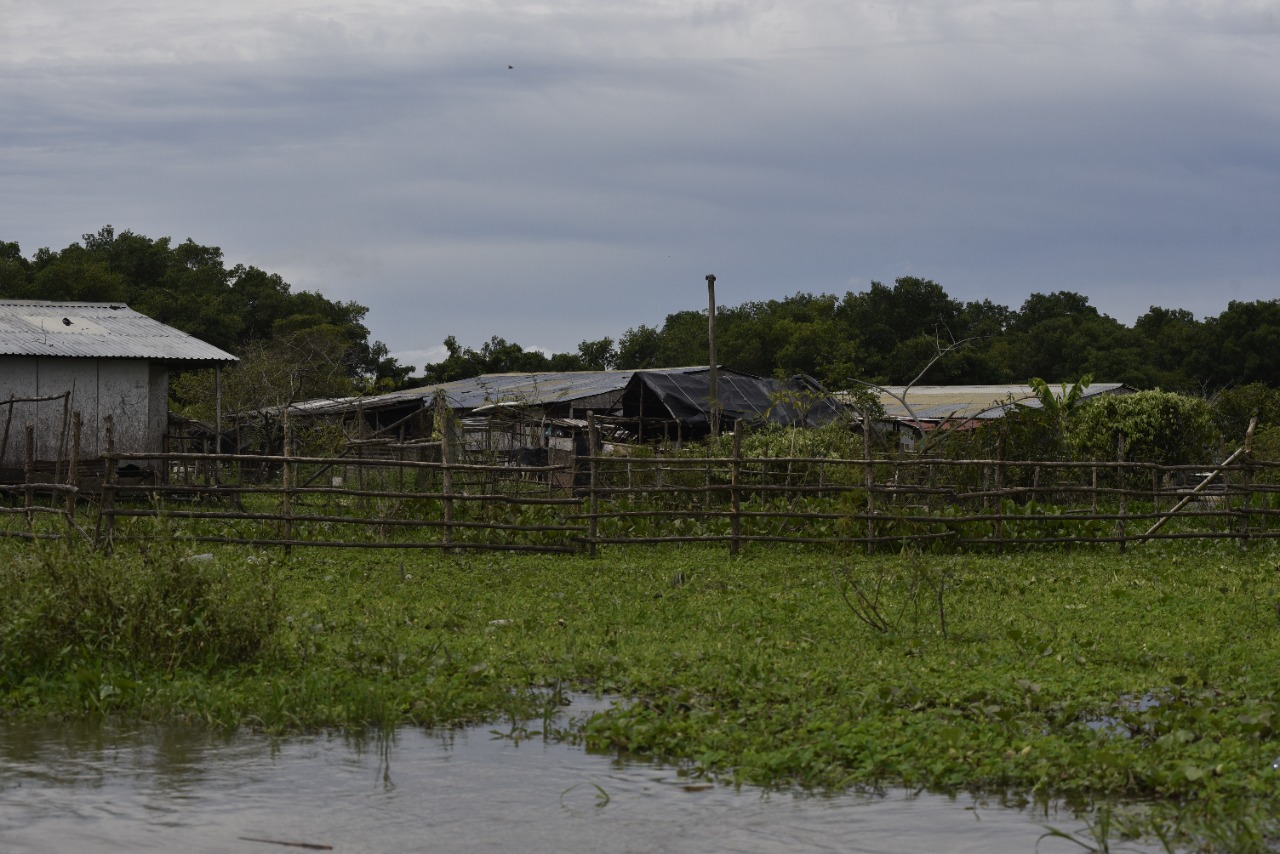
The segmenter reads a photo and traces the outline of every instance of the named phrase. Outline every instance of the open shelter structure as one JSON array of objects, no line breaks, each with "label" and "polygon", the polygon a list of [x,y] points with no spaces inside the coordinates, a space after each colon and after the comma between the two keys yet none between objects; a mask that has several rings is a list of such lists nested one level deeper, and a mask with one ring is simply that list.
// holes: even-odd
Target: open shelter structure
[{"label": "open shelter structure", "polygon": [[[433,424],[435,402],[439,400],[459,419],[556,421],[581,425],[589,412],[640,439],[666,437],[678,439],[698,438],[709,433],[712,410],[709,367],[696,366],[629,371],[594,371],[492,374],[367,397],[317,400],[293,404],[288,413],[295,419],[334,417],[356,422],[362,437],[383,437],[403,440],[428,436]],[[784,380],[764,378],[720,367],[718,374],[719,415],[723,429],[733,429],[737,423],[774,423],[815,427],[841,417],[844,408],[811,379],[800,377]]]}]

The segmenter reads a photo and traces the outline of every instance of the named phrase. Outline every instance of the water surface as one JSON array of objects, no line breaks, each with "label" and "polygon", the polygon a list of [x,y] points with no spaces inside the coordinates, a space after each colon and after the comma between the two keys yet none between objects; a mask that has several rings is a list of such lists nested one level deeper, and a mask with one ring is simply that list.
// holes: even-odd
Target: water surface
[{"label": "water surface", "polygon": [[[123,729],[86,725],[33,725],[0,722],[0,850],[22,854],[157,851],[208,852],[496,852],[1032,852],[1046,825],[1083,833],[1084,823],[1065,814],[1044,814],[928,794],[809,796],[699,783],[668,766],[601,755],[563,744],[495,737],[490,726],[449,732],[401,728],[391,743],[332,735],[274,739],[251,733],[220,734],[194,728],[169,726]],[[1083,850],[1062,840],[1044,839],[1037,850],[1046,853]]]}]

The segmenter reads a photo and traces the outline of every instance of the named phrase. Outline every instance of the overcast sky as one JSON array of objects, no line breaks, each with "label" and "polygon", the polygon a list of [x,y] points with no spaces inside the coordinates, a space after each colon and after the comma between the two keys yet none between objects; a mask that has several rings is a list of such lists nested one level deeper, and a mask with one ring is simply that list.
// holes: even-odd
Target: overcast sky
[{"label": "overcast sky", "polygon": [[1030,293],[1072,289],[1127,324],[1153,304],[1216,316],[1230,301],[1280,298],[1280,2],[1276,0],[896,0],[626,0],[440,0],[0,0],[0,241],[18,241],[28,258],[41,246],[59,249],[102,226],[222,247],[227,260],[279,273],[296,288],[368,305],[370,330],[410,365],[437,358],[445,335],[475,347],[492,335],[557,352],[706,304],[705,274],[715,273],[720,304],[784,297],[799,291],[841,294],[909,275],[934,279],[958,300],[988,299],[1017,308]]}]

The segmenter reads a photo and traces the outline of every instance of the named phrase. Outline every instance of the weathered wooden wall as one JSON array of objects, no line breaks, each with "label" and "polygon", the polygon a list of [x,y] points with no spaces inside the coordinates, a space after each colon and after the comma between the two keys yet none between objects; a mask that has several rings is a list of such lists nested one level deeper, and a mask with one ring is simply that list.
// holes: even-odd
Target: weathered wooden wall
[{"label": "weathered wooden wall", "polygon": [[[69,434],[63,427],[65,414],[79,412],[85,422],[81,445],[81,459],[95,458],[106,451],[105,424],[108,415],[113,425],[116,450],[124,452],[160,451],[167,420],[168,368],[140,359],[59,358],[14,356],[0,358],[0,426],[8,424],[8,440],[0,451],[0,468],[22,468],[25,456],[25,433],[28,423],[35,427],[35,459],[51,461],[68,454]],[[69,411],[62,399],[8,404],[7,401],[60,395],[71,391]]]}]

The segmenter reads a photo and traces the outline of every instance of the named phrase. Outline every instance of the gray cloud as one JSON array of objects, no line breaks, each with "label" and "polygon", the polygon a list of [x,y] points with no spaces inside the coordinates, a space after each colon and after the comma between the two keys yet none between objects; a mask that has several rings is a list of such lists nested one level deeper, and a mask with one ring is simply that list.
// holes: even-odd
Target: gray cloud
[{"label": "gray cloud", "polygon": [[724,3],[648,2],[617,9],[595,3],[271,3],[224,3],[203,9],[140,0],[134,3],[60,3],[57,10],[26,9],[0,25],[0,239],[58,247],[103,224],[223,246],[229,259],[279,272],[295,286],[369,304],[372,331],[399,353],[430,352],[449,333],[470,344],[494,335],[558,350],[704,304],[706,272],[715,272],[726,304],[808,291],[841,292],[907,274],[933,277],[959,298],[1019,304],[1032,291],[1074,289],[1126,323],[1153,304],[1217,314],[1229,299],[1273,299],[1280,242],[1280,160],[1273,146],[1280,124],[1271,91],[1277,4],[1090,2]]}]

